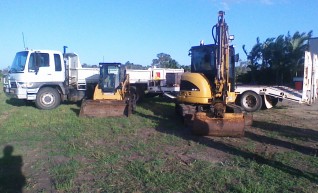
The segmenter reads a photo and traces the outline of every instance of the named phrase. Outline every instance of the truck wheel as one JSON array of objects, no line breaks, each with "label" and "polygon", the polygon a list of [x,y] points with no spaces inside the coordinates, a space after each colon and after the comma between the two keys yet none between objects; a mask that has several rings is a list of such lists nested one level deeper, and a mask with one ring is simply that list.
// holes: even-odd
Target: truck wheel
[{"label": "truck wheel", "polygon": [[45,110],[50,110],[55,108],[60,105],[61,99],[60,95],[56,89],[49,87],[45,87],[41,89],[40,90],[37,95],[35,102],[37,108]]},{"label": "truck wheel", "polygon": [[256,93],[252,91],[247,91],[242,94],[240,103],[243,108],[248,112],[254,112],[260,110],[260,109],[262,106],[262,100],[261,96]]},{"label": "truck wheel", "polygon": [[130,93],[132,97],[133,98],[134,98],[136,102],[138,102],[140,98],[139,93],[137,91],[136,87],[130,87]]}]

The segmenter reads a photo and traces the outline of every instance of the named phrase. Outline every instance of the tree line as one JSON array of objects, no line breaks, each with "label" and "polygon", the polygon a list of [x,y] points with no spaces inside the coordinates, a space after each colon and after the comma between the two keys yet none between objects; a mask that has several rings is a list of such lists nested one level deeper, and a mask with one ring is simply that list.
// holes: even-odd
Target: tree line
[{"label": "tree line", "polygon": [[168,54],[164,53],[159,53],[158,55],[157,53],[157,58],[153,59],[151,64],[147,66],[143,66],[139,64],[135,64],[128,61],[124,64],[127,69],[147,69],[151,67],[164,68],[169,68],[178,69],[182,68],[186,70],[184,71],[190,71],[190,65],[181,65],[174,59]]},{"label": "tree line", "polygon": [[312,36],[312,31],[305,33],[301,33],[297,31],[292,36],[288,31],[287,35],[280,35],[275,38],[268,38],[262,43],[259,38],[256,39],[256,43],[248,53],[246,49],[244,44],[243,49],[247,57],[247,62],[246,66],[251,70],[246,73],[241,74],[237,77],[237,81],[243,83],[266,84],[288,85],[288,84],[292,83],[292,80],[296,75],[301,76],[303,75],[304,56],[304,52],[308,49],[308,41]]},{"label": "tree line", "polygon": [[[142,70],[147,69],[151,67],[164,68],[169,68],[178,69],[182,68],[186,70],[184,71],[190,71],[190,65],[181,65],[174,59],[168,54],[164,53],[160,53],[156,55],[158,57],[154,59],[153,59],[151,64],[146,66],[141,65],[139,64],[135,64],[129,61],[123,64],[127,69],[135,69]],[[89,68],[96,68],[99,66],[97,65],[89,65],[83,62],[82,67]]]}]

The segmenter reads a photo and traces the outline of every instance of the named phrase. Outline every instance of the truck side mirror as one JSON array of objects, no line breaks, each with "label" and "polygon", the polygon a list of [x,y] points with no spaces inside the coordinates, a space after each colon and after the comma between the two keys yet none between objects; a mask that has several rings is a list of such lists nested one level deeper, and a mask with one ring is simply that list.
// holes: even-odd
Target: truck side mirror
[{"label": "truck side mirror", "polygon": [[35,74],[37,75],[39,70],[39,66],[37,64],[35,67]]},{"label": "truck side mirror", "polygon": [[35,62],[34,61],[35,66],[34,64],[35,72],[36,76],[37,75],[39,70],[40,65],[40,61],[41,61],[39,57],[39,54],[37,53],[35,53],[35,58],[34,56]]}]

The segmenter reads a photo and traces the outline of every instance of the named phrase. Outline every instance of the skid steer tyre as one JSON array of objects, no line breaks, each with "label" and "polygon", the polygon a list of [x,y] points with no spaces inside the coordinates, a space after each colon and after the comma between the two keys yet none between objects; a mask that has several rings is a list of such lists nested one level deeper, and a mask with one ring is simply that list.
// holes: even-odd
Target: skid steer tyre
[{"label": "skid steer tyre", "polygon": [[37,95],[35,102],[36,107],[40,109],[46,110],[50,110],[55,108],[60,105],[61,99],[59,92],[55,89],[50,87],[45,87],[41,89],[40,90]]},{"label": "skid steer tyre", "polygon": [[240,102],[241,106],[242,107],[243,107],[245,111],[250,112],[254,112],[260,110],[260,109],[262,106],[262,100],[261,96],[256,93],[252,91],[247,91],[242,94]]}]

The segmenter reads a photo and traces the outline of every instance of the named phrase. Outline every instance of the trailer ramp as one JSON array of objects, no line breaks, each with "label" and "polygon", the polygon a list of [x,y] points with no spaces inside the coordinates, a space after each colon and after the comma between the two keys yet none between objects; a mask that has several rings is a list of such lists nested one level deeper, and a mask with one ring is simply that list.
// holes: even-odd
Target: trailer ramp
[{"label": "trailer ramp", "polygon": [[272,96],[281,99],[285,99],[296,102],[310,105],[313,103],[315,103],[318,97],[318,55],[310,52],[305,52],[304,73],[303,85],[303,89],[301,93],[300,91],[284,86],[272,86],[263,88],[262,92],[266,95]]},{"label": "trailer ramp", "polygon": [[272,87],[268,87],[264,88],[264,94],[267,95],[275,97],[280,99],[284,99],[296,102],[303,103],[302,98],[302,94],[300,91],[284,86],[270,86]]}]

